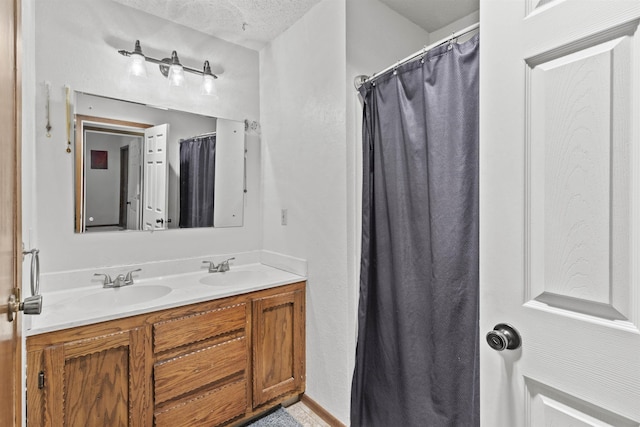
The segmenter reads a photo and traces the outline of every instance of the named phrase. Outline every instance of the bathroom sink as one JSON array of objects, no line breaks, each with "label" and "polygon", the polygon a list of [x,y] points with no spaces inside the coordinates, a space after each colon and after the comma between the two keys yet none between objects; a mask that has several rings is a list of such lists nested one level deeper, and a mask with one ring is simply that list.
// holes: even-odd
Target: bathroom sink
[{"label": "bathroom sink", "polygon": [[79,298],[73,303],[80,309],[99,309],[105,307],[120,307],[138,304],[160,298],[170,293],[172,289],[167,286],[160,285],[138,286],[133,285],[117,288],[105,288],[91,294]]},{"label": "bathroom sink", "polygon": [[265,278],[266,272],[246,270],[231,270],[223,273],[211,273],[200,279],[199,282],[205,285],[216,286],[240,286],[249,284]]}]

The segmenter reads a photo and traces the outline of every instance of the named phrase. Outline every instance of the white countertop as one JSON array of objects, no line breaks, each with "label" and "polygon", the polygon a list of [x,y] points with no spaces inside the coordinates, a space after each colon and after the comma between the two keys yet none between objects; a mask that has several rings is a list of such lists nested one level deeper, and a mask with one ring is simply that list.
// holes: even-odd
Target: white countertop
[{"label": "white countertop", "polygon": [[31,316],[31,325],[26,331],[27,336],[132,316],[155,311],[242,294],[306,280],[305,277],[261,264],[250,264],[234,267],[227,273],[209,273],[205,271],[164,276],[137,280],[134,273],[134,284],[119,288],[105,288],[96,285],[46,293],[43,293],[43,306],[41,315]]}]

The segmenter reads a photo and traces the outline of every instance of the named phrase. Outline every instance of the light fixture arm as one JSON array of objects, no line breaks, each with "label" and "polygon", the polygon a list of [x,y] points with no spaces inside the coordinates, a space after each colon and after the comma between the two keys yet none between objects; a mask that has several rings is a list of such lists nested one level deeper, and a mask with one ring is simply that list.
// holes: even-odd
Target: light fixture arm
[{"label": "light fixture arm", "polygon": [[[123,56],[128,57],[134,54],[139,54],[143,56],[146,61],[160,66],[161,73],[167,78],[168,73],[168,68],[171,64],[174,57],[177,61],[177,55],[176,51],[172,51],[172,58],[165,58],[161,60],[144,55],[141,49],[139,40],[136,40],[135,47],[133,52],[127,51],[122,49],[117,51]],[[203,70],[196,69],[182,65],[183,71],[202,76],[206,74],[213,76],[214,80],[218,78],[218,76],[212,73],[208,61],[206,61]],[[163,68],[167,70],[163,72]]]}]

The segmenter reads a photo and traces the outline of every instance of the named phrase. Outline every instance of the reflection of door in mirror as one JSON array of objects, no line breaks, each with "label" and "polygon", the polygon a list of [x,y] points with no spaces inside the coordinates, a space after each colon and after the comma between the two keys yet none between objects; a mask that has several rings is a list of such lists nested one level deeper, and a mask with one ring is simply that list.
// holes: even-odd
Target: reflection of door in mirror
[{"label": "reflection of door in mirror", "polygon": [[129,152],[129,160],[127,190],[128,197],[127,202],[126,217],[126,229],[131,230],[136,230],[140,229],[141,217],[141,197],[142,189],[140,184],[142,172],[142,138],[131,141]]},{"label": "reflection of door in mirror", "polygon": [[120,181],[119,192],[120,196],[119,205],[119,226],[122,230],[127,228],[127,207],[129,195],[128,193],[129,155],[129,145],[120,147]]},{"label": "reflection of door in mirror", "polygon": [[141,190],[140,181],[142,170],[142,151],[144,130],[152,125],[88,116],[76,115],[76,213],[75,228],[77,232],[99,231],[129,229],[140,229],[141,219]]},{"label": "reflection of door in mirror", "polygon": [[144,158],[144,162],[145,166],[143,179],[144,185],[144,195],[143,222],[144,230],[155,230],[164,229],[168,226],[167,208],[168,200],[167,171],[167,142],[169,127],[168,123],[145,129]]}]

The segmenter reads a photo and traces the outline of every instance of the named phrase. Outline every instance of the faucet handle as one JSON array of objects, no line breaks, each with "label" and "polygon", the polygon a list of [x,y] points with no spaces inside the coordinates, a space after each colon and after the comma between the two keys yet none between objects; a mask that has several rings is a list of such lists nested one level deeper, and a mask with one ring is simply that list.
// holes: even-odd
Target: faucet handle
[{"label": "faucet handle", "polygon": [[143,271],[141,270],[143,269],[139,268],[128,272],[126,275],[125,282],[127,284],[132,284],[133,282],[133,278],[132,274],[135,272]]},{"label": "faucet handle", "polygon": [[217,267],[213,261],[208,261],[206,260],[201,262],[204,264],[208,264],[208,270],[209,272],[213,272],[216,271]]},{"label": "faucet handle", "polygon": [[103,285],[107,286],[108,285],[112,284],[113,282],[110,276],[110,275],[102,273],[95,273],[94,276],[104,276]]},{"label": "faucet handle", "polygon": [[221,262],[218,266],[218,272],[225,272],[230,270],[229,261],[234,260],[235,260],[235,257],[231,257],[233,258],[230,258]]}]

